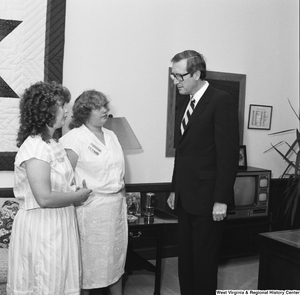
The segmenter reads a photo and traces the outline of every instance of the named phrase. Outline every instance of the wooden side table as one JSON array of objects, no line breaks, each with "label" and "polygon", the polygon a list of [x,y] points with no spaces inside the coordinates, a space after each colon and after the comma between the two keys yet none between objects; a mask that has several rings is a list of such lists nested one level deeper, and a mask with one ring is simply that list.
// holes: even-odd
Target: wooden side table
[{"label": "wooden side table", "polygon": [[[158,209],[155,209],[155,216],[150,219],[143,216],[137,219],[136,221],[128,223],[129,242],[125,270],[130,274],[138,270],[144,270],[156,273],[155,274],[155,278],[154,295],[160,295],[161,281],[161,271],[162,253],[163,237],[164,225],[178,222],[176,217]],[[134,240],[156,240],[156,261],[155,265],[151,263],[147,260],[134,251]]]},{"label": "wooden side table", "polygon": [[258,289],[265,290],[300,290],[300,229],[295,230],[289,230],[264,233],[260,234],[261,245],[260,250],[259,266]]}]

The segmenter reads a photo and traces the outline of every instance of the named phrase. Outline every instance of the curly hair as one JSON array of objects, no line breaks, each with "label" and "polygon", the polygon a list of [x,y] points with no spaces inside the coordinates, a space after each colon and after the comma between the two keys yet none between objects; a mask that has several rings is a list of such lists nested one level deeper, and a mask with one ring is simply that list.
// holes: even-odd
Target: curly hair
[{"label": "curly hair", "polygon": [[200,79],[203,80],[206,78],[206,63],[204,59],[203,55],[193,50],[186,50],[175,55],[170,61],[174,63],[178,62],[183,59],[187,59],[187,69],[186,69],[188,73],[193,74],[198,70],[201,72]]},{"label": "curly hair", "polygon": [[106,96],[102,93],[98,91],[94,90],[87,90],[82,93],[75,101],[72,109],[73,113],[71,120],[69,124],[69,128],[71,129],[79,127],[87,122],[90,117],[92,110],[94,110],[101,109],[104,105],[109,111],[109,101]]},{"label": "curly hair", "polygon": [[25,90],[19,104],[20,110],[20,125],[17,137],[17,147],[21,146],[28,136],[41,135],[42,139],[47,142],[51,138],[48,130],[48,126],[52,127],[56,119],[56,115],[59,105],[69,103],[71,98],[71,94],[67,88],[55,82],[37,82]]}]

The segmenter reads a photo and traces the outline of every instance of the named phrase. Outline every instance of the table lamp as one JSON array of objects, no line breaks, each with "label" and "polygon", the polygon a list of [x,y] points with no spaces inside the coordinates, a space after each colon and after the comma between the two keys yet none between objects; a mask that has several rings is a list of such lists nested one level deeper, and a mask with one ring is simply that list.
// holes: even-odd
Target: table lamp
[{"label": "table lamp", "polygon": [[132,129],[125,117],[114,117],[110,114],[108,119],[104,126],[106,128],[114,132],[116,135],[121,145],[123,150],[129,150],[142,149],[142,147],[139,142]]}]

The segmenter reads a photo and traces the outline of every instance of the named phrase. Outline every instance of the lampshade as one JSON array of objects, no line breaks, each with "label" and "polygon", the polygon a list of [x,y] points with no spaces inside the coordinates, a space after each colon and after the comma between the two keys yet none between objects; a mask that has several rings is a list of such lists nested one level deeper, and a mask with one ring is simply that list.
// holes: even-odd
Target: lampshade
[{"label": "lampshade", "polygon": [[104,126],[106,128],[113,131],[116,135],[121,145],[123,150],[127,150],[142,149],[142,147],[140,144],[133,131],[125,117],[109,117],[107,121]]}]

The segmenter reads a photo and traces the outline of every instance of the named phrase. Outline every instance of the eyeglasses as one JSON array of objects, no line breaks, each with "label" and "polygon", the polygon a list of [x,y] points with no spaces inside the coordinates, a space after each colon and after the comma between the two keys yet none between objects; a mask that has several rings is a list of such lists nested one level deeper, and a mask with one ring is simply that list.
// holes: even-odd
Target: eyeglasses
[{"label": "eyeglasses", "polygon": [[188,72],[185,74],[179,74],[171,73],[170,75],[172,79],[176,79],[179,83],[180,82],[184,81],[184,76],[189,75],[187,74],[191,74]]}]

